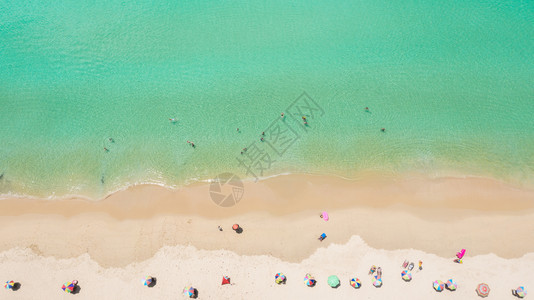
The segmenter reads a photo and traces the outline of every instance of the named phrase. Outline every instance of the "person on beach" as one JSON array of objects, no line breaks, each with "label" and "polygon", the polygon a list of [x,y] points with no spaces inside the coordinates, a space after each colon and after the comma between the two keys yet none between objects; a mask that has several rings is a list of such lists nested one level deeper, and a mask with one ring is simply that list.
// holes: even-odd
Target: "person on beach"
[{"label": "person on beach", "polygon": [[220,227],[222,226],[218,226],[218,230],[221,231],[222,231],[224,230]]},{"label": "person on beach", "polygon": [[422,263],[423,263],[420,259],[419,264],[419,270],[422,270]]},{"label": "person on beach", "polygon": [[376,266],[374,265],[370,268],[369,275],[372,275],[376,270]]},{"label": "person on beach", "polygon": [[380,278],[381,278],[382,272],[382,271],[381,267],[378,267],[376,271],[377,272],[377,276]]}]

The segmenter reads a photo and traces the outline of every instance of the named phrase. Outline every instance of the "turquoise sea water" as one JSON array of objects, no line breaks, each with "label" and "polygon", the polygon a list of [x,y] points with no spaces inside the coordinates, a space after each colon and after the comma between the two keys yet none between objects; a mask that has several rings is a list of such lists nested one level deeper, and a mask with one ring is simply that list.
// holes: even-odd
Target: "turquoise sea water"
[{"label": "turquoise sea water", "polygon": [[[419,172],[433,176],[449,173],[493,177],[522,184],[534,181],[534,1],[389,1],[373,0],[339,1],[112,1],[17,1],[3,0],[0,4],[0,175],[0,194],[25,194],[42,197],[80,194],[95,198],[130,184],[150,181],[176,187],[191,180],[208,179],[222,172],[233,172],[242,177],[253,177],[237,160],[252,158],[253,142],[266,152],[267,142],[274,144],[271,130],[260,143],[260,134],[272,123],[290,127],[300,138],[283,143],[287,150],[281,155],[271,154],[272,164],[262,155],[263,177],[288,172],[330,173],[353,178],[368,170],[390,173]],[[286,109],[305,91],[323,111],[293,113]],[[308,127],[302,127],[301,113],[307,116]],[[286,120],[281,123],[280,113],[286,111]],[[244,155],[239,154],[243,147],[250,148]],[[189,147],[188,140],[195,142],[196,148]]]}]

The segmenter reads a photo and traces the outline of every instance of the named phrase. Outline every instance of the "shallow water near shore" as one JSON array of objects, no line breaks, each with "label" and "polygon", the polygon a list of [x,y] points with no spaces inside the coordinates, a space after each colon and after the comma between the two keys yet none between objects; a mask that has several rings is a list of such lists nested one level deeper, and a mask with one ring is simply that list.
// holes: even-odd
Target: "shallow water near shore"
[{"label": "shallow water near shore", "polygon": [[[355,179],[366,170],[395,175],[416,172],[432,177],[459,175],[492,177],[522,185],[530,184],[534,178],[534,45],[534,10],[531,2],[473,1],[466,3],[436,3],[432,1],[361,1],[312,2],[300,1],[289,3],[282,1],[241,3],[234,1],[181,3],[170,1],[136,4],[118,1],[96,1],[91,4],[9,1],[0,11],[0,175],[0,193],[45,197],[75,194],[98,198],[131,184],[146,182],[175,187],[196,180],[207,180],[222,172],[233,172],[243,178],[288,173],[327,173]],[[290,131],[283,148],[273,152],[274,136],[272,124]],[[245,165],[256,146],[270,154],[247,171]],[[304,126],[301,114],[307,117],[308,126]],[[306,91],[305,103],[299,97]],[[245,146],[249,152],[239,154]],[[265,131],[265,142],[259,141]],[[194,141],[195,149],[186,141]]]}]

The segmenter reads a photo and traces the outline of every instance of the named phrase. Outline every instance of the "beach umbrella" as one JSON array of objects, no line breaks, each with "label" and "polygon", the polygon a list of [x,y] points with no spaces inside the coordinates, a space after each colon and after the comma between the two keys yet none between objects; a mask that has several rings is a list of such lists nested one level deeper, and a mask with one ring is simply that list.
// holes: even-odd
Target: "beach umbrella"
[{"label": "beach umbrella", "polygon": [[412,278],[412,273],[407,270],[405,270],[401,272],[401,276],[403,280],[408,281],[410,281]]},{"label": "beach umbrella", "polygon": [[282,273],[277,273],[275,276],[275,282],[278,284],[280,284],[286,281],[286,276]]},{"label": "beach umbrella", "polygon": [[440,292],[443,291],[444,287],[444,283],[440,280],[437,280],[433,282],[433,287],[436,291]]},{"label": "beach umbrella", "polygon": [[328,277],[327,282],[332,288],[338,287],[340,285],[340,281],[338,277],[336,275],[332,275]]},{"label": "beach umbrella", "polygon": [[458,286],[456,282],[456,281],[452,280],[454,279],[449,279],[446,283],[446,288],[451,291],[455,291],[456,290]]},{"label": "beach umbrella", "polygon": [[316,284],[316,280],[309,274],[306,274],[305,279],[304,277],[304,282],[307,286],[312,287]]},{"label": "beach umbrella", "polygon": [[148,286],[152,284],[153,280],[154,279],[150,276],[146,276],[145,278],[140,281],[144,284],[142,285]]},{"label": "beach umbrella", "polygon": [[476,290],[477,294],[481,297],[487,297],[489,295],[490,289],[488,285],[484,283],[482,283],[478,285]]},{"label": "beach umbrella", "polygon": [[183,291],[184,295],[190,297],[190,298],[194,297],[195,293],[195,289],[191,286],[189,287],[185,287]]},{"label": "beach umbrella", "polygon": [[377,278],[377,276],[373,277],[376,279],[373,281],[373,285],[376,287],[381,287],[382,285],[382,280],[381,278]]},{"label": "beach umbrella", "polygon": [[222,283],[221,285],[230,284],[230,278],[227,276],[223,276]]},{"label": "beach umbrella", "polygon": [[74,290],[75,284],[72,282],[66,282],[62,287],[63,290],[68,293],[72,293]]},{"label": "beach umbrella", "polygon": [[355,288],[360,288],[361,286],[361,281],[357,278],[352,278],[350,281],[350,285]]},{"label": "beach umbrella", "polygon": [[522,298],[524,298],[527,294],[526,289],[522,286],[520,286],[515,290],[517,297]]},{"label": "beach umbrella", "polygon": [[15,282],[13,281],[7,281],[5,284],[5,288],[8,289],[13,289],[13,288],[15,284]]}]

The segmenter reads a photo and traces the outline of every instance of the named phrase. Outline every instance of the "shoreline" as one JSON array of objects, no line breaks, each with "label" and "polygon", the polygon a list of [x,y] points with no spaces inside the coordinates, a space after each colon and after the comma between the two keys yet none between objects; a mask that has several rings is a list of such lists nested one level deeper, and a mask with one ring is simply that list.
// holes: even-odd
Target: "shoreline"
[{"label": "shoreline", "polygon": [[[298,262],[331,243],[344,244],[353,236],[359,235],[370,247],[389,250],[414,248],[443,257],[451,256],[460,248],[468,248],[471,255],[494,253],[502,258],[516,258],[534,251],[534,246],[523,239],[534,230],[534,191],[517,188],[489,179],[434,179],[409,177],[402,180],[373,176],[356,181],[317,175],[288,175],[275,177],[258,182],[244,182],[245,196],[236,206],[223,208],[210,201],[208,183],[198,183],[176,190],[170,190],[156,186],[138,186],[112,195],[99,202],[74,198],[54,201],[47,200],[19,199],[3,200],[4,206],[11,208],[0,212],[0,233],[4,237],[0,245],[0,252],[17,247],[28,248],[41,255],[62,258],[76,257],[86,252],[103,267],[119,267],[150,258],[164,246],[190,245],[207,250],[227,249],[242,255],[270,255],[289,262]],[[239,236],[229,228],[234,223],[240,223],[245,231]],[[326,223],[317,216],[322,210],[330,212],[331,220]],[[328,237],[323,243],[317,242],[317,236],[325,231]],[[63,238],[49,240],[50,232]],[[219,224],[225,229],[222,233],[216,229]]]},{"label": "shoreline", "polygon": [[[490,176],[472,175],[457,172],[450,170],[443,170],[431,176],[425,173],[417,172],[394,173],[368,170],[362,171],[352,177],[348,177],[334,173],[315,173],[311,172],[303,173],[293,173],[289,172],[279,173],[261,177],[257,181],[252,178],[241,178],[242,182],[254,183],[266,181],[281,177],[315,177],[319,176],[337,180],[351,182],[356,184],[360,181],[365,181],[369,178],[380,178],[388,180],[399,181],[410,179],[420,179],[432,181],[441,180],[473,180],[491,182],[496,184],[508,186],[509,188],[521,190],[534,190],[534,185],[530,185],[526,182],[519,180],[506,180]],[[96,197],[80,194],[67,194],[58,196],[54,194],[43,197],[34,195],[5,193],[0,195],[0,201],[21,199],[58,201],[76,199],[93,202],[101,201],[114,196],[115,194],[124,192],[132,189],[136,189],[149,186],[158,187],[171,191],[178,191],[185,188],[198,185],[209,184],[217,174],[206,179],[192,178],[185,181],[184,183],[176,185],[169,185],[162,181],[150,180],[141,182],[129,183],[108,192],[102,196]]]}]

